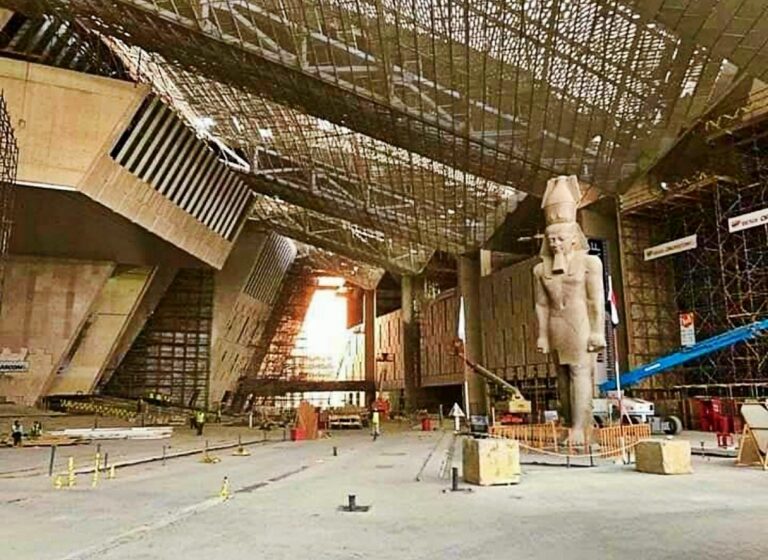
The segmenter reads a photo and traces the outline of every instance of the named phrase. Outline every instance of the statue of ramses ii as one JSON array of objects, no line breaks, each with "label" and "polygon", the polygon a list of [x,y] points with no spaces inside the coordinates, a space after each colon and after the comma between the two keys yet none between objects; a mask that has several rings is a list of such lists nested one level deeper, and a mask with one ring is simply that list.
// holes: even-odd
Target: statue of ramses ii
[{"label": "statue of ramses ii", "polygon": [[540,254],[542,261],[534,267],[536,315],[538,322],[537,349],[544,353],[553,353],[559,366],[568,370],[561,372],[560,399],[565,401],[564,410],[570,408],[571,440],[574,444],[584,443],[586,434],[593,421],[592,406],[596,353],[605,347],[603,268],[599,258],[588,254],[587,240],[576,220],[576,214],[581,194],[577,178],[573,176],[561,176],[549,180],[542,202],[546,223],[545,235]]}]

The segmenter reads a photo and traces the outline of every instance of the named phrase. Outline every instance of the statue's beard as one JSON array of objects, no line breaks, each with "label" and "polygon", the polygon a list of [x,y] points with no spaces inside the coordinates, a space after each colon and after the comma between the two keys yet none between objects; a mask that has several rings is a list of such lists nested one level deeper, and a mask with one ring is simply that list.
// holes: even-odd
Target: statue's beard
[{"label": "statue's beard", "polygon": [[553,256],[552,273],[566,273],[568,261],[564,252],[555,252]]}]

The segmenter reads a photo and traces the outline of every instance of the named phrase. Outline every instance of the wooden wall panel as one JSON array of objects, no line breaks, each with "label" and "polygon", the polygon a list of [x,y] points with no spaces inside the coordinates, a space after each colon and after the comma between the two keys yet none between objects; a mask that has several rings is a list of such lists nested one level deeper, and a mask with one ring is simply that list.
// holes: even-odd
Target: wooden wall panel
[{"label": "wooden wall panel", "polygon": [[533,278],[532,271],[539,258],[531,258],[481,279],[481,295],[483,308],[493,308],[483,325],[483,336],[485,351],[485,366],[508,379],[520,379],[533,377],[555,375],[554,366],[550,358],[536,351],[536,340],[537,336]]},{"label": "wooden wall panel", "polygon": [[[377,365],[377,385],[381,390],[390,391],[404,389],[405,383],[403,361],[404,357],[403,350],[403,326],[401,309],[376,318],[377,334],[376,343]],[[383,359],[386,354],[386,360]]]},{"label": "wooden wall panel", "polygon": [[424,305],[421,317],[422,332],[421,341],[421,366],[422,386],[426,387],[430,386],[459,384],[463,382],[464,376],[463,366],[453,352],[453,344],[457,334],[459,314],[459,294],[454,290],[449,290],[442,293],[435,299]]}]

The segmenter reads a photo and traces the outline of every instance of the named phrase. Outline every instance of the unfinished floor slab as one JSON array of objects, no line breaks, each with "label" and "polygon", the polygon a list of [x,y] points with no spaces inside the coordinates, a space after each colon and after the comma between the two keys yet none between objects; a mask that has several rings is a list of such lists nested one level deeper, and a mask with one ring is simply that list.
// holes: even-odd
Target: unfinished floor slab
[{"label": "unfinished floor slab", "polygon": [[[609,464],[593,468],[567,468],[524,464],[520,486],[475,488],[473,492],[443,492],[451,483],[441,476],[453,442],[451,433],[389,432],[375,442],[359,431],[313,442],[276,442],[254,447],[247,458],[221,453],[217,464],[202,464],[197,456],[121,470],[115,480],[102,480],[92,489],[90,477],[82,476],[72,490],[55,490],[46,475],[0,480],[0,534],[13,559],[57,560],[70,559],[158,559],[172,556],[193,560],[215,558],[381,558],[499,558],[514,553],[515,558],[714,558],[718,557],[759,558],[764,554],[764,539],[758,530],[768,515],[768,505],[764,499],[768,478],[760,471],[734,468],[733,460],[694,458],[695,474],[687,477],[652,477],[634,472],[632,466]],[[372,506],[368,512],[351,514],[338,511],[352,493],[360,504]],[[230,481],[231,499],[223,500],[218,496],[225,476]],[[451,458],[458,467],[462,459],[457,451]],[[40,520],[44,520],[45,536],[41,537]]]}]

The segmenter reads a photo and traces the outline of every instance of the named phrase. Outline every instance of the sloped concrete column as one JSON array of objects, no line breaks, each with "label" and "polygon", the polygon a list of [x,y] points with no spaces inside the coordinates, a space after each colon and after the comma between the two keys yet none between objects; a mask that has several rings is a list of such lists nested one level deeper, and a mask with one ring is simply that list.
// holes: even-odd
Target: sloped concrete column
[{"label": "sloped concrete column", "polygon": [[[465,325],[465,351],[468,358],[477,363],[483,363],[482,347],[482,329],[480,309],[480,293],[479,288],[481,273],[479,253],[458,256],[459,288],[464,301]],[[487,386],[483,379],[466,366],[465,371],[466,386],[468,395],[467,400],[471,414],[482,415],[488,414],[488,403]]]},{"label": "sloped concrete column", "polygon": [[401,280],[401,310],[403,341],[402,352],[405,398],[404,408],[409,411],[419,408],[424,404],[424,391],[421,387],[420,362],[420,325],[417,315],[417,307],[423,298],[424,286],[424,278],[420,276],[404,275]]},{"label": "sloped concrete column", "polygon": [[363,298],[363,317],[364,339],[364,378],[371,388],[366,390],[365,403],[369,408],[375,399],[375,389],[373,389],[376,379],[376,329],[375,325],[376,311],[376,294],[375,290],[365,290]]}]

